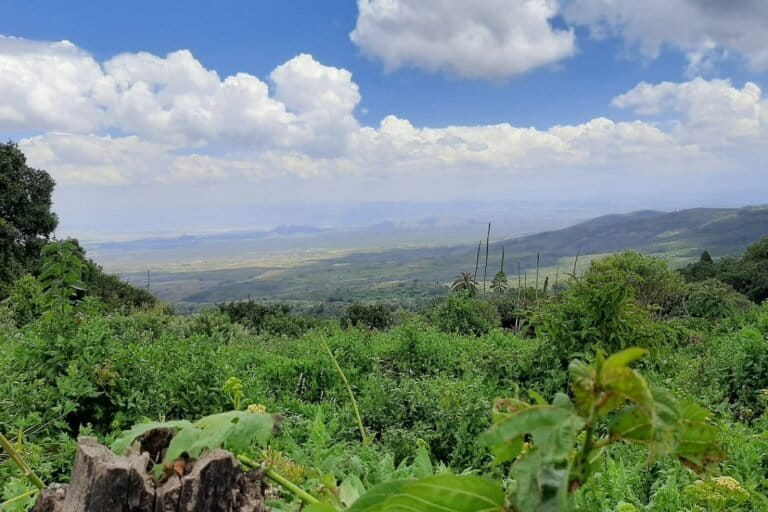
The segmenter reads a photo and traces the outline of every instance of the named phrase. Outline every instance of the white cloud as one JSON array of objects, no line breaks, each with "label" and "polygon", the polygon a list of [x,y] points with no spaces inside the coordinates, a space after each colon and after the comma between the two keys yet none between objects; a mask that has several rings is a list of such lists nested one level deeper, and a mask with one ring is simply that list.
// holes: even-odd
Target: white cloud
[{"label": "white cloud", "polygon": [[46,134],[23,139],[18,143],[30,164],[50,171],[56,180],[65,183],[77,183],[87,185],[120,185],[147,181],[163,171],[169,161],[169,147],[141,140],[138,136],[119,137],[86,135],[52,132]]},{"label": "white cloud", "polygon": [[734,87],[729,80],[706,80],[698,78],[684,83],[665,82],[656,84],[641,83],[626,93],[618,96],[613,101],[614,106],[632,109],[636,114],[644,116],[660,116],[672,119],[674,133],[680,140],[695,142],[707,147],[730,146],[736,149],[737,145],[749,140],[768,142],[768,102],[762,96],[762,91],[756,84],[748,82],[741,88]]},{"label": "white cloud", "polygon": [[358,0],[359,13],[356,26],[350,36],[366,55],[382,60],[386,68],[390,70],[406,66],[413,66],[432,71],[440,70],[466,77],[488,79],[502,79],[557,62],[574,54],[576,50],[575,37],[572,30],[554,28],[549,21],[559,13],[558,0],[477,0],[470,2],[447,0]]},{"label": "white cloud", "polygon": [[[647,119],[621,122],[600,117],[577,124],[540,129],[509,124],[419,127],[403,117],[387,116],[375,127],[361,125],[354,115],[362,96],[349,71],[320,64],[311,55],[301,54],[276,67],[269,77],[273,88],[259,78],[243,73],[223,78],[202,66],[187,50],[160,57],[144,53],[119,55],[102,64],[70,43],[39,43],[0,37],[0,97],[14,98],[0,106],[0,130],[27,130],[38,134],[19,141],[31,164],[48,170],[63,184],[103,185],[242,182],[247,183],[275,179],[317,180],[350,177],[378,179],[394,176],[414,182],[426,176],[444,179],[482,174],[504,177],[535,178],[543,173],[630,172],[638,175],[683,172],[691,168],[754,169],[755,163],[768,156],[768,108],[759,86],[749,82],[738,88],[727,81],[696,79],[681,83],[641,84],[613,99],[613,105]],[[23,79],[8,78],[10,71]]]},{"label": "white cloud", "polygon": [[708,68],[731,52],[743,55],[753,69],[766,70],[768,66],[768,2],[760,0],[572,0],[564,7],[564,16],[567,23],[589,26],[595,37],[620,36],[629,44],[638,47],[647,57],[656,58],[665,45],[679,49],[687,55],[689,62],[689,72],[694,74]]},{"label": "white cloud", "polygon": [[0,97],[2,101],[0,108],[0,129],[12,130],[39,129],[70,129],[78,131],[90,131],[104,124],[104,114],[97,99],[104,84],[104,76],[99,66],[90,56],[67,41],[55,43],[44,43],[0,36]]}]

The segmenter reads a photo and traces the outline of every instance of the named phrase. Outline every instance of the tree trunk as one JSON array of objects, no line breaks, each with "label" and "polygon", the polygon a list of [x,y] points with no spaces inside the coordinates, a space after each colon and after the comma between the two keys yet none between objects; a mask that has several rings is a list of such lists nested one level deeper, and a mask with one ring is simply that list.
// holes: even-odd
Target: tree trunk
[{"label": "tree trunk", "polygon": [[73,467],[70,485],[53,485],[42,492],[32,512],[261,512],[265,510],[262,496],[261,475],[257,472],[243,473],[238,462],[231,453],[223,450],[215,450],[186,465],[183,476],[172,471],[162,483],[156,483],[150,472],[153,465],[152,460],[159,460],[158,456],[145,451],[124,456],[118,456],[92,438],[83,438],[78,441],[77,455]]}]

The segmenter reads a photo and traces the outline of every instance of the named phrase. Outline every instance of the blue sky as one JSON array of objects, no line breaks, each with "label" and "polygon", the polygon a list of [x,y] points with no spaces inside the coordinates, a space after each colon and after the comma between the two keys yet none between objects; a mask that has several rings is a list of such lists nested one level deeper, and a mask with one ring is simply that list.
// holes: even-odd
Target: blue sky
[{"label": "blue sky", "polygon": [[[82,197],[101,203],[107,218],[135,217],[148,231],[158,218],[165,229],[192,230],[201,227],[195,213],[231,208],[231,217],[216,215],[218,227],[237,227],[239,206],[303,201],[310,221],[315,203],[440,200],[521,197],[529,200],[617,207],[606,195],[626,198],[626,208],[724,203],[754,203],[765,190],[762,148],[768,140],[768,108],[763,93],[768,75],[768,10],[760,0],[742,0],[724,6],[704,0],[650,0],[641,6],[630,0],[479,0],[472,2],[432,0],[148,2],[57,2],[1,0],[0,9],[0,91],[8,104],[0,106],[0,136],[17,138],[32,164],[48,169],[59,181],[57,207],[70,230],[108,230],[95,225]],[[147,219],[129,211],[131,203],[146,202]],[[246,81],[226,82],[240,73]]]}]

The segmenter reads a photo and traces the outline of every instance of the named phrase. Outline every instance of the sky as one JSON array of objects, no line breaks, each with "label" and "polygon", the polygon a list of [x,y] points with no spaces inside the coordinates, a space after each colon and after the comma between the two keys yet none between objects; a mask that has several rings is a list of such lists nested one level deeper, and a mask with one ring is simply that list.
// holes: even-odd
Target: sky
[{"label": "sky", "polygon": [[486,202],[557,209],[583,206],[598,211],[761,204],[768,198],[768,99],[768,1],[752,0],[299,0],[144,1],[119,2],[0,0],[0,137],[16,141],[33,167],[46,169],[57,181],[55,204],[65,234],[99,238],[121,233],[179,233],[334,221],[326,212],[353,208],[362,223],[386,220],[359,205]]}]

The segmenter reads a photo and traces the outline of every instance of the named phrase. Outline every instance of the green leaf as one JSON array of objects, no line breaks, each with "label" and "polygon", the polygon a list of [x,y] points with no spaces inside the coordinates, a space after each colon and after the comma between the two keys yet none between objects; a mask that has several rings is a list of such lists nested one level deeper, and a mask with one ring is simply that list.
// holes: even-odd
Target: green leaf
[{"label": "green leaf", "polygon": [[723,459],[723,454],[720,445],[720,435],[717,428],[708,423],[710,412],[692,402],[686,401],[680,405],[680,431],[678,443],[675,454],[682,462],[697,471],[702,471],[706,465]]},{"label": "green leaf", "polygon": [[318,503],[316,504],[312,504],[301,509],[305,512],[339,512],[337,509],[330,505],[325,503]]},{"label": "green leaf", "polygon": [[348,507],[352,505],[359,497],[365,493],[364,485],[358,477],[354,475],[350,475],[339,485],[339,498],[342,503],[343,504]]},{"label": "green leaf", "polygon": [[648,350],[636,347],[632,347],[612,355],[606,359],[603,365],[603,368],[619,367],[624,367],[637,360],[647,355],[649,352]]},{"label": "green leaf", "polygon": [[535,433],[554,428],[563,423],[571,416],[571,412],[562,408],[550,406],[533,406],[515,413],[490,428],[480,436],[480,442],[486,446],[491,446],[514,440],[527,434],[532,434],[535,438]]},{"label": "green leaf", "polygon": [[172,440],[166,453],[165,462],[171,462],[185,453],[190,457],[197,458],[201,453],[217,448],[223,448],[236,453],[246,452],[253,441],[263,446],[270,437],[274,426],[274,421],[272,416],[268,414],[255,414],[242,411],[231,411],[205,417],[199,420],[190,428],[182,429]]},{"label": "green leaf", "polygon": [[142,423],[123,433],[111,446],[113,452],[123,455],[136,440],[151,430],[160,429],[170,429],[176,432],[167,449],[164,462],[172,462],[184,454],[196,459],[203,452],[218,448],[223,448],[236,453],[246,452],[254,441],[263,446],[270,437],[274,426],[274,418],[268,414],[255,414],[242,411],[231,411],[204,417],[193,424],[185,420],[175,421]]},{"label": "green leaf", "polygon": [[76,290],[82,291],[86,291],[87,289],[86,285],[82,282],[82,281],[78,280],[68,285],[72,288]]},{"label": "green leaf", "polygon": [[616,409],[627,401],[632,402],[648,410],[653,408],[653,396],[646,380],[637,372],[625,366],[604,367],[599,377],[602,404],[597,412],[603,416]]},{"label": "green leaf", "polygon": [[150,431],[160,429],[168,429],[176,431],[193,426],[190,422],[185,420],[177,420],[179,421],[157,422],[151,422],[136,424],[130,429],[126,431],[114,441],[110,447],[112,451],[118,455],[124,455],[133,443],[139,438]]},{"label": "green leaf", "polygon": [[347,512],[396,512],[419,511],[463,512],[502,512],[504,508],[504,496],[500,483],[473,476],[440,475],[422,479],[409,481],[392,481],[376,486],[357,500]]}]

